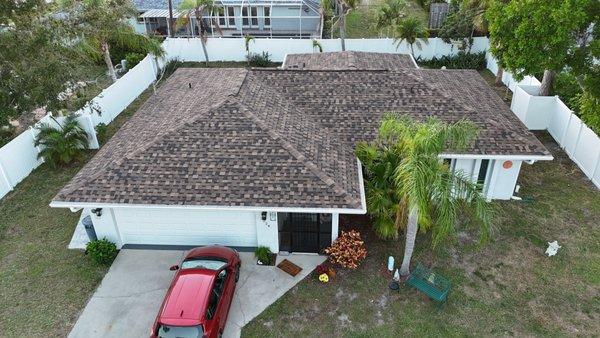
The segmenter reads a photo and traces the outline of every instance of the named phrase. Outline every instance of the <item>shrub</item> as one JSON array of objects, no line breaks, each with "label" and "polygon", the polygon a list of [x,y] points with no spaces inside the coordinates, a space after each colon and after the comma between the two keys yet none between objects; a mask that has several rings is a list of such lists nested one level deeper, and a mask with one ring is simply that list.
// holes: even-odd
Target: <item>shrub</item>
[{"label": "shrub", "polygon": [[134,52],[132,53],[127,53],[125,57],[127,69],[131,69],[144,59],[145,55],[140,53],[136,53]]},{"label": "shrub", "polygon": [[42,158],[55,166],[64,165],[68,164],[82,157],[85,149],[88,149],[88,139],[87,134],[76,119],[76,115],[69,115],[61,126],[55,119],[58,129],[44,123],[40,128],[35,140],[35,146],[43,147],[37,157]]},{"label": "shrub", "polygon": [[248,54],[247,59],[249,65],[253,67],[268,67],[272,66],[272,61],[270,60],[270,56],[268,52],[262,52],[261,54],[257,53],[252,53]]},{"label": "shrub", "polygon": [[111,242],[105,238],[99,240],[91,241],[87,244],[86,248],[86,252],[89,254],[93,261],[99,264],[106,265],[111,264],[117,255],[118,252],[115,244]]},{"label": "shrub", "polygon": [[10,125],[6,125],[8,126],[0,126],[0,147],[1,147],[9,142],[13,139],[14,135],[14,129],[15,128]]},{"label": "shrub", "polygon": [[329,254],[329,259],[332,263],[337,264],[345,268],[356,269],[358,266],[366,256],[367,252],[363,241],[359,232],[355,230],[352,230],[347,232],[343,231],[341,235],[335,240],[331,246],[325,249],[325,253]]},{"label": "shrub", "polygon": [[579,111],[581,119],[588,125],[588,127],[598,134],[600,134],[600,100],[596,98],[588,92],[583,92],[582,94],[578,95],[577,99],[579,104]]},{"label": "shrub", "polygon": [[575,76],[568,72],[560,72],[556,77],[553,86],[553,95],[558,95],[563,102],[571,109],[577,112],[579,111],[580,101],[579,97],[582,92],[581,88]]},{"label": "shrub", "polygon": [[459,52],[458,54],[449,56],[443,56],[439,58],[435,57],[428,60],[421,60],[420,58],[417,60],[420,66],[427,68],[431,68],[438,69],[444,66],[449,69],[472,69],[481,70],[486,68],[486,63],[485,52],[477,53],[471,53]]},{"label": "shrub", "polygon": [[107,138],[108,129],[107,125],[103,123],[99,123],[95,128],[96,134],[97,139],[100,144],[104,144],[106,142]]},{"label": "shrub", "polygon": [[272,263],[271,260],[272,251],[267,247],[265,246],[261,246],[255,249],[255,255],[259,261],[265,265],[269,265]]}]

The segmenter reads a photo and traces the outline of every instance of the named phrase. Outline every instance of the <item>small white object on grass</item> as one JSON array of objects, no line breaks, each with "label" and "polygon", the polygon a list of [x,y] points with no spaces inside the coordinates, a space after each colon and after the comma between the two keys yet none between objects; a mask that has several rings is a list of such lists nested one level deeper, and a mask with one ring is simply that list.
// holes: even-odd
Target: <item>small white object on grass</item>
[{"label": "small white object on grass", "polygon": [[390,271],[390,272],[394,270],[394,258],[393,256],[389,256],[388,261],[388,271]]},{"label": "small white object on grass", "polygon": [[561,247],[556,240],[552,242],[548,242],[549,245],[545,253],[550,257],[556,255],[557,252]]},{"label": "small white object on grass", "polygon": [[396,269],[394,274],[393,276],[393,280],[397,282],[400,280],[400,276],[399,271],[400,270]]}]

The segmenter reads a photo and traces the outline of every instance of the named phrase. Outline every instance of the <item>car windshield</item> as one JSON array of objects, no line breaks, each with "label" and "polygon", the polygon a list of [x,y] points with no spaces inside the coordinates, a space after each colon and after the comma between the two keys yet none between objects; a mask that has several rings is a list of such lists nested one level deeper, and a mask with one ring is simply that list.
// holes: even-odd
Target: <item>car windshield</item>
[{"label": "car windshield", "polygon": [[203,330],[201,326],[174,326],[160,325],[158,332],[158,337],[165,338],[199,338],[203,336]]},{"label": "car windshield", "polygon": [[227,263],[227,262],[221,260],[205,258],[199,258],[195,259],[189,259],[184,261],[181,265],[181,269],[200,269],[219,270],[223,268]]}]

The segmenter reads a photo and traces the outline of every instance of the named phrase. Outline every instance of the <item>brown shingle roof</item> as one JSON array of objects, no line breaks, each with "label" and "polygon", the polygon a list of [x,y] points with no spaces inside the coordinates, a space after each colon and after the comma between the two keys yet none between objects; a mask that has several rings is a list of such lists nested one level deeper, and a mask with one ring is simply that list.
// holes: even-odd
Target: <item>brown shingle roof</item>
[{"label": "brown shingle roof", "polygon": [[286,55],[282,68],[287,69],[318,70],[385,70],[414,69],[416,67],[410,55],[404,54],[378,53],[350,51],[342,52],[328,52],[320,53],[290,54]]},{"label": "brown shingle roof", "polygon": [[353,150],[356,141],[373,139],[382,115],[386,112],[407,113],[418,118],[433,116],[451,122],[467,117],[480,127],[479,139],[469,153],[488,155],[549,155],[548,151],[520,122],[476,72],[409,69],[397,69],[393,71],[348,71],[247,70],[239,69],[180,69],[158,90],[56,197],[55,201],[71,202],[217,206],[238,206],[358,209],[362,207],[358,165]]}]

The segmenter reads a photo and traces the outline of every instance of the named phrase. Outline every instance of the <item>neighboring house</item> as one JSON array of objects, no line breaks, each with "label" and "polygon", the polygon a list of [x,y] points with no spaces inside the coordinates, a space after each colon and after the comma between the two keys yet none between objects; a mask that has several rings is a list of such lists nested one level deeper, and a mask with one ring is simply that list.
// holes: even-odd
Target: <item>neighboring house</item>
[{"label": "neighboring house", "polygon": [[522,162],[553,159],[545,147],[527,130],[477,72],[469,70],[418,70],[410,56],[353,52],[297,55],[288,55],[282,69],[178,69],[167,81],[54,198],[51,207],[67,207],[74,211],[84,208],[90,209],[97,234],[117,243],[118,247],[141,245],[203,245],[215,243],[237,247],[269,246],[272,251],[318,252],[337,238],[339,214],[363,214],[367,212],[361,165],[354,153],[355,143],[375,138],[382,115],[387,112],[407,113],[419,119],[434,116],[448,122],[469,119],[480,128],[474,147],[462,153],[447,152],[442,156],[454,170],[463,170],[483,186],[483,194],[489,199],[509,199],[513,194]]},{"label": "neighboring house", "polygon": [[[322,34],[322,19],[320,13],[320,0],[273,0],[269,1],[247,0],[215,0],[214,3],[217,9],[212,13],[206,13],[204,17],[207,27],[212,27],[207,36],[239,37],[246,35],[251,35],[257,37],[287,37],[320,38]],[[194,17],[186,23],[175,24],[175,28],[170,27],[168,23],[169,13],[167,0],[133,0],[135,6],[139,13],[139,17],[134,25],[137,31],[146,33],[150,35],[167,36],[171,29],[175,29],[175,35],[179,37],[194,37],[198,35]],[[178,9],[182,0],[172,0],[173,14],[175,20],[184,14]]]}]

